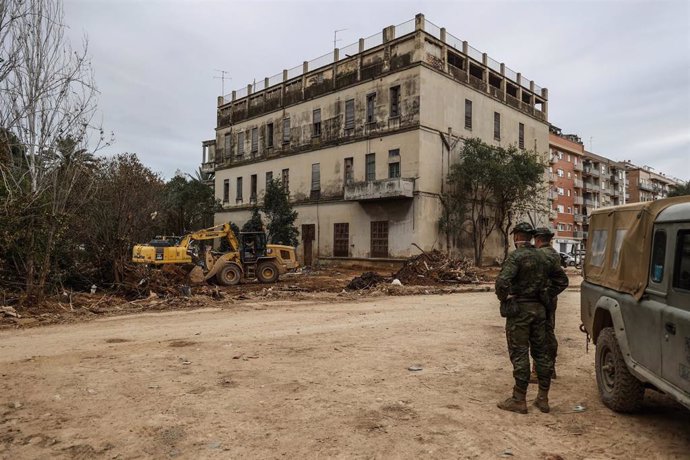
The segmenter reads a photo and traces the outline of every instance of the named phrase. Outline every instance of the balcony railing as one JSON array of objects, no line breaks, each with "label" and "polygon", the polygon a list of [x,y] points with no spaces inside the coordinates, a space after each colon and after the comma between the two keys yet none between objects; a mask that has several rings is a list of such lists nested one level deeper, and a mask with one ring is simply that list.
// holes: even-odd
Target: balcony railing
[{"label": "balcony railing", "polygon": [[579,196],[575,196],[573,200],[575,205],[582,205],[583,203],[583,197]]},{"label": "balcony railing", "polygon": [[590,175],[595,177],[599,177],[600,175],[600,173],[598,169],[596,168],[588,167],[584,167],[583,169],[583,173],[586,175]]},{"label": "balcony railing", "polygon": [[578,188],[582,188],[583,186],[583,181],[580,179],[574,179],[574,187]]},{"label": "balcony railing", "polygon": [[392,199],[413,198],[414,186],[414,180],[406,178],[393,178],[380,180],[347,184],[344,189],[344,199],[351,201],[363,201]]},{"label": "balcony railing", "polygon": [[574,214],[574,221],[577,222],[582,223],[583,221],[583,215],[581,214]]},{"label": "balcony railing", "polygon": [[574,235],[574,238],[579,238],[586,239],[588,235],[588,232],[582,231],[575,231],[573,235]]},{"label": "balcony railing", "polygon": [[201,171],[204,173],[209,173],[214,171],[215,166],[215,162],[207,162],[201,164]]},{"label": "balcony railing", "polygon": [[590,182],[584,182],[583,184],[583,188],[587,191],[599,191],[600,189],[599,185],[598,184],[594,184]]},{"label": "balcony railing", "polygon": [[593,207],[595,204],[594,200],[589,199],[585,199],[584,201],[584,205],[589,207]]},{"label": "balcony railing", "polygon": [[576,171],[583,171],[583,166],[581,162],[580,162],[573,164],[573,169]]},{"label": "balcony railing", "polygon": [[653,191],[653,185],[647,182],[640,181],[639,184],[639,188],[643,190],[650,191],[650,192]]},{"label": "balcony railing", "polygon": [[549,171],[547,173],[548,181],[550,182],[554,182],[555,180],[555,174],[553,172]]}]

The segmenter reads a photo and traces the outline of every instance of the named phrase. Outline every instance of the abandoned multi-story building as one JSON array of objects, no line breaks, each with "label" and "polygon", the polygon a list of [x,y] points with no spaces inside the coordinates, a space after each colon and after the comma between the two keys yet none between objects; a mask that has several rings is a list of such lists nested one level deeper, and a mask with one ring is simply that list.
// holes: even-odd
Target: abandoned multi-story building
[{"label": "abandoned multi-story building", "polygon": [[[267,181],[280,178],[299,214],[300,244],[298,252],[304,263],[311,264],[315,259],[352,258],[384,259],[405,257],[417,253],[413,243],[425,250],[445,247],[445,237],[439,234],[440,198],[450,166],[457,161],[463,138],[477,137],[492,145],[511,145],[547,153],[549,148],[548,91],[428,21],[420,13],[414,19],[343,48],[218,99],[216,137],[203,143],[203,169],[213,177],[216,197],[222,201],[223,211],[216,214],[216,221],[242,223],[249,219],[251,206],[261,200]],[[487,244],[486,259],[492,259],[502,253],[498,235]]]}]

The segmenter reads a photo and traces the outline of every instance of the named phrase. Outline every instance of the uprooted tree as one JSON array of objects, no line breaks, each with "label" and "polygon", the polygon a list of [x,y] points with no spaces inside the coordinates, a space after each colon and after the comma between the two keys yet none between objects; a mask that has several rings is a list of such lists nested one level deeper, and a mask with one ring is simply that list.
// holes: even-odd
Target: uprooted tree
[{"label": "uprooted tree", "polygon": [[544,165],[538,154],[513,147],[508,148],[491,146],[478,139],[469,139],[464,141],[458,162],[452,165],[447,180],[449,189],[440,196],[443,210],[439,223],[440,230],[446,234],[449,248],[450,242],[466,237],[471,240],[475,264],[480,265],[488,238],[496,230],[501,233],[504,243],[504,257],[508,253],[509,243],[508,232],[518,216],[531,212],[541,212],[538,197],[543,195],[543,181]]},{"label": "uprooted tree", "polygon": [[286,190],[281,181],[275,179],[267,183],[263,206],[261,209],[265,215],[268,221],[267,228],[269,242],[276,244],[283,244],[291,246],[297,246],[298,242],[298,230],[294,223],[298,214],[293,208],[289,201],[289,192]]}]

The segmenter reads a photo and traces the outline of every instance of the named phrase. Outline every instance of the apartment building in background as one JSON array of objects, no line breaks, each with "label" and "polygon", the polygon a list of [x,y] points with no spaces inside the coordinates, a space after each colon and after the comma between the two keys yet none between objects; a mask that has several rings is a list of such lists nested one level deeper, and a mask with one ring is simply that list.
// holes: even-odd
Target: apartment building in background
[{"label": "apartment building in background", "polygon": [[[442,210],[440,199],[450,166],[457,161],[463,139],[477,137],[492,145],[512,145],[547,153],[549,145],[548,114],[548,91],[425,19],[421,13],[409,22],[384,28],[382,32],[254,84],[218,99],[216,137],[203,142],[202,169],[213,177],[215,194],[224,207],[215,217],[217,223],[231,221],[241,224],[249,219],[251,207],[260,202],[268,180],[279,179],[289,191],[289,197],[299,214],[300,244],[297,252],[306,265],[318,260],[358,258],[386,260],[419,254],[413,243],[424,250],[445,249],[445,237],[439,233],[438,223]],[[498,234],[490,236],[485,257],[489,261],[502,255],[502,242]],[[454,241],[451,249],[471,253],[470,241]]]},{"label": "apartment building in background", "polygon": [[674,185],[681,185],[682,181],[654,171],[648,167],[640,167],[628,162],[616,161],[586,150],[580,138],[573,134],[563,134],[559,128],[551,125],[549,135],[550,155],[549,177],[550,221],[554,231],[553,247],[561,252],[576,253],[584,248],[588,234],[588,217],[594,209],[642,201],[649,201],[667,197],[670,190]]}]

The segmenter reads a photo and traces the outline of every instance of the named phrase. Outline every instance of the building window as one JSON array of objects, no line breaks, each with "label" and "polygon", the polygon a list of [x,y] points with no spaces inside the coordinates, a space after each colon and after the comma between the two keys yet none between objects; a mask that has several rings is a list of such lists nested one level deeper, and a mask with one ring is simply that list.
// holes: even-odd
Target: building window
[{"label": "building window", "polygon": [[394,149],[389,151],[388,176],[390,178],[400,178],[400,156],[399,149]]},{"label": "building window", "polygon": [[571,155],[569,154],[567,154],[567,161],[570,162],[571,162]]},{"label": "building window", "polygon": [[561,169],[557,169],[557,173],[558,177],[563,177],[564,175],[564,171]]},{"label": "building window", "polygon": [[265,173],[265,180],[266,186],[265,184],[266,190],[271,182],[272,182],[273,178],[273,172],[271,171]]},{"label": "building window", "polygon": [[266,126],[266,144],[267,148],[272,148],[273,146],[274,127],[273,123],[268,123]]},{"label": "building window", "polygon": [[572,207],[568,206],[567,208],[567,212],[568,214],[572,214]]},{"label": "building window", "polygon": [[375,153],[371,153],[366,155],[365,160],[366,160],[365,167],[365,181],[373,181],[376,179],[375,168]]},{"label": "building window", "polygon": [[371,222],[371,257],[382,258],[388,258],[388,233],[389,235],[388,221],[378,221],[376,222]]},{"label": "building window", "polygon": [[564,206],[562,205],[557,205],[557,212],[560,213],[564,213]]},{"label": "building window", "polygon": [[371,93],[366,96],[366,123],[373,123],[375,119],[374,117],[375,107],[376,93]]},{"label": "building window", "polygon": [[390,118],[400,117],[400,108],[399,104],[400,96],[400,86],[399,85],[390,88]]},{"label": "building window", "polygon": [[224,204],[229,202],[230,190],[230,180],[226,178],[223,182],[223,200]]},{"label": "building window", "polygon": [[353,182],[354,178],[353,169],[353,159],[354,158],[350,157],[349,158],[345,158],[344,163],[344,178],[345,184],[349,184]]},{"label": "building window", "polygon": [[567,171],[567,178],[570,179],[571,177],[571,172],[569,171]]},{"label": "building window", "polygon": [[244,144],[245,134],[244,132],[240,132],[238,133],[238,137],[237,144],[238,142],[237,151],[237,157],[242,158],[244,154]]},{"label": "building window", "polygon": [[353,129],[355,126],[355,103],[354,99],[350,99],[345,102],[345,129]]},{"label": "building window", "polygon": [[314,137],[319,137],[321,134],[321,110],[316,108],[313,112],[313,116],[312,135]]},{"label": "building window", "polygon": [[567,190],[567,196],[570,197],[571,195],[571,189],[567,189],[566,192]]},{"label": "building window", "polygon": [[500,141],[501,137],[500,132],[500,115],[498,112],[494,112],[494,139]]},{"label": "building window", "polygon": [[258,152],[258,128],[254,127],[256,128],[252,128],[251,133],[251,153],[253,154]]},{"label": "building window", "polygon": [[243,184],[243,178],[239,176],[236,180],[236,202],[242,202],[243,198],[242,194]]},{"label": "building window", "polygon": [[334,248],[333,255],[336,257],[349,257],[349,223],[334,223]]},{"label": "building window", "polygon": [[311,191],[320,191],[320,164],[318,163],[314,163],[316,164],[312,164],[311,177]]},{"label": "building window", "polygon": [[255,203],[257,199],[257,176],[258,175],[254,174],[250,176],[250,202],[251,202]]},{"label": "building window", "polygon": [[525,148],[524,129],[524,125],[523,123],[519,123],[519,141],[518,139],[520,149],[524,149]]},{"label": "building window", "polygon": [[286,144],[290,143],[290,119],[286,117],[283,121],[283,143]]},{"label": "building window", "polygon": [[231,133],[227,133],[224,137],[224,153],[226,157],[230,157],[231,156],[232,148],[232,135]]},{"label": "building window", "polygon": [[465,128],[471,131],[472,127],[472,101],[468,99],[465,99]]},{"label": "building window", "polygon": [[282,179],[282,184],[285,191],[289,191],[289,169],[284,169],[283,168],[281,177]]},{"label": "building window", "polygon": [[558,195],[563,196],[564,194],[565,193],[563,188],[562,187],[558,187],[557,189]]}]

